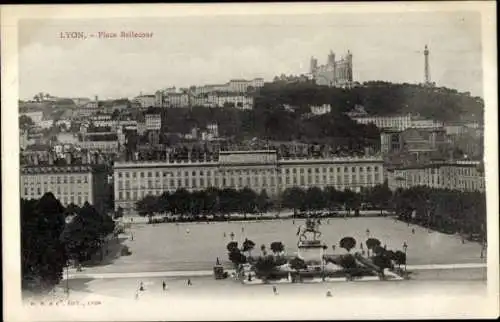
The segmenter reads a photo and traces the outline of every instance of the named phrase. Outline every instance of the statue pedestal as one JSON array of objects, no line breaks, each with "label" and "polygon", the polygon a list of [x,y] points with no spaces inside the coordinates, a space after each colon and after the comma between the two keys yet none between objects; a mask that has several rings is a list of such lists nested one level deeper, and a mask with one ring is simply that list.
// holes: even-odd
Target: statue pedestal
[{"label": "statue pedestal", "polygon": [[303,241],[299,242],[297,256],[306,262],[312,262],[310,261],[321,263],[323,259],[324,250],[324,246],[318,239],[313,241]]}]

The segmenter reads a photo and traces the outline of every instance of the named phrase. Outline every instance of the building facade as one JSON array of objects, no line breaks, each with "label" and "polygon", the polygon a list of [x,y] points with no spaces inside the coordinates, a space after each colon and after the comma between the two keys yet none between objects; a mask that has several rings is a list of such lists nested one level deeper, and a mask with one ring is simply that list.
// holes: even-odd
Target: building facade
[{"label": "building facade", "polygon": [[481,161],[450,161],[448,162],[434,163],[423,165],[418,165],[387,170],[388,185],[391,190],[395,190],[401,187],[405,189],[416,186],[426,186],[439,189],[448,189],[464,191],[485,191],[485,179],[483,165]]},{"label": "building facade", "polygon": [[141,96],[137,96],[134,100],[136,103],[140,104],[141,108],[155,107],[156,103],[156,96],[154,95],[139,95]]},{"label": "building facade", "polygon": [[103,213],[106,211],[107,185],[107,175],[102,166],[98,165],[71,165],[59,166],[49,165],[39,166],[38,165],[21,167],[20,183],[21,193],[21,198],[28,199],[38,199],[48,192],[52,192],[54,195],[65,207],[72,203],[78,206],[82,206],[86,202],[92,204],[99,212]]},{"label": "building facade", "polygon": [[311,113],[314,115],[321,115],[326,114],[331,112],[331,105],[329,104],[322,104],[324,105],[316,106],[310,106]]},{"label": "building facade", "polygon": [[441,122],[437,121],[423,118],[417,115],[413,115],[410,113],[402,115],[382,116],[369,115],[357,116],[351,116],[351,120],[352,119],[359,123],[364,124],[368,124],[372,123],[377,127],[381,129],[389,129],[403,131],[410,128],[427,129],[434,129],[441,128],[445,125]]},{"label": "building facade", "polygon": [[341,58],[340,60],[336,60],[335,54],[331,51],[330,52],[325,65],[318,66],[317,58],[311,57],[310,64],[310,73],[313,80],[319,85],[342,87],[350,87],[353,83],[353,74],[352,55],[349,50],[346,56]]},{"label": "building facade", "polygon": [[285,189],[297,186],[305,188],[312,187],[324,188],[330,186],[334,187],[339,190],[350,189],[358,192],[362,187],[368,187],[383,183],[385,178],[383,159],[376,157],[357,157],[318,159],[278,159],[276,151],[261,150],[263,151],[232,151],[220,152],[218,161],[188,162],[175,162],[167,160],[166,162],[115,162],[114,167],[114,185],[115,209],[121,207],[127,214],[134,213],[136,202],[148,195],[161,195],[164,191],[173,192],[178,189],[184,188],[190,191],[201,190],[211,187],[241,189],[247,187],[257,192],[265,190],[272,199],[278,197]]},{"label": "building facade", "polygon": [[145,118],[146,130],[160,130],[162,122],[161,121],[161,115],[159,114],[149,114],[149,113],[145,115]]}]

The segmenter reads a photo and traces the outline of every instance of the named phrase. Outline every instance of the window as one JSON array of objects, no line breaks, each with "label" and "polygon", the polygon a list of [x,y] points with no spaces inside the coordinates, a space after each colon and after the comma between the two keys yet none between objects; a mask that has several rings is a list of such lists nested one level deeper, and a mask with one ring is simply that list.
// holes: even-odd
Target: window
[{"label": "window", "polygon": [[88,178],[89,177],[85,176],[82,178],[84,179],[84,183],[88,183]]},{"label": "window", "polygon": [[183,180],[179,179],[177,181],[177,187],[181,187],[182,185],[182,181]]},{"label": "window", "polygon": [[69,179],[69,183],[72,183],[70,184],[74,183],[74,177],[71,176]]},{"label": "window", "polygon": [[203,187],[204,187],[204,183],[205,185],[204,180],[203,178],[202,178],[200,178],[200,186]]},{"label": "window", "polygon": [[316,173],[320,173],[320,169],[318,168],[316,168],[315,171]]},{"label": "window", "polygon": [[185,183],[185,187],[188,187],[189,185],[189,179],[187,178],[185,178],[184,183]]},{"label": "window", "polygon": [[61,183],[61,179],[58,175],[57,179],[57,183],[60,184]]},{"label": "window", "polygon": [[196,171],[192,171],[192,176],[196,176]]},{"label": "window", "polygon": [[301,175],[303,172],[304,174],[304,169],[302,167],[300,170]]},{"label": "window", "polygon": [[135,180],[137,173],[136,172],[132,172],[132,178],[134,178]]},{"label": "window", "polygon": [[186,177],[189,175],[188,171],[185,171],[184,174],[185,178]]},{"label": "window", "polygon": [[125,172],[125,178],[129,178],[129,172]]},{"label": "window", "polygon": [[310,173],[308,174],[312,173],[312,169],[310,168],[309,167],[307,172]]},{"label": "window", "polygon": [[147,177],[148,175],[148,178],[152,177],[152,172],[148,172]]},{"label": "window", "polygon": [[118,172],[118,177],[121,178],[122,178],[122,172]]},{"label": "window", "polygon": [[195,189],[196,185],[196,179],[194,178],[192,178],[192,187],[194,187]]},{"label": "window", "polygon": [[146,177],[145,176],[144,172],[140,172],[140,177],[142,178]]},{"label": "window", "polygon": [[200,170],[200,176],[203,176],[204,174],[202,170]]}]

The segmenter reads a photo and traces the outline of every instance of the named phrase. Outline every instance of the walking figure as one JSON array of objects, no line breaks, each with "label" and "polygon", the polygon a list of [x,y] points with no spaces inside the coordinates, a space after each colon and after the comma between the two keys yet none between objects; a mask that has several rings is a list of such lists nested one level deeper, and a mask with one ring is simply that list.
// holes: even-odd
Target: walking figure
[{"label": "walking figure", "polygon": [[165,281],[162,281],[163,292],[164,291],[166,290],[166,285]]},{"label": "walking figure", "polygon": [[330,290],[328,290],[326,294],[326,297],[332,297],[332,294]]},{"label": "walking figure", "polygon": [[144,291],[144,288],[142,280],[140,283],[140,288],[139,289],[140,291]]},{"label": "walking figure", "polygon": [[224,232],[223,235],[224,238],[226,238],[226,232]]},{"label": "walking figure", "polygon": [[412,234],[415,234],[415,230],[416,229],[412,228]]},{"label": "walking figure", "polygon": [[360,249],[363,250],[364,248],[363,247],[363,243],[360,243]]},{"label": "walking figure", "polygon": [[244,230],[244,227],[241,227],[241,231],[243,234]]},{"label": "walking figure", "polygon": [[234,240],[235,235],[234,232],[231,232],[230,236],[232,241],[233,240]]},{"label": "walking figure", "polygon": [[190,286],[192,286],[192,283],[190,279],[187,280],[187,285]]},{"label": "walking figure", "polygon": [[276,286],[273,286],[273,291],[274,295],[278,295],[278,292]]}]

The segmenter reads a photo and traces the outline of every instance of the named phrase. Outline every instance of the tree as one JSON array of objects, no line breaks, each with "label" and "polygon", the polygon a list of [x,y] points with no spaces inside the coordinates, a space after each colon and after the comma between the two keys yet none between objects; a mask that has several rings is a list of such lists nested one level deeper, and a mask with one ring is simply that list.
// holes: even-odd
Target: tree
[{"label": "tree", "polygon": [[343,248],[350,252],[350,250],[356,246],[356,240],[352,237],[345,237],[341,239],[339,244],[341,248]]},{"label": "tree", "polygon": [[394,260],[398,266],[399,267],[406,264],[406,254],[403,252],[399,250],[394,253]]},{"label": "tree", "polygon": [[26,130],[34,126],[35,125],[32,119],[29,117],[25,115],[21,115],[20,117],[19,115],[19,128],[22,130]]},{"label": "tree", "polygon": [[[64,245],[60,238],[65,226],[64,213],[64,208],[51,192],[45,194],[38,200],[21,200],[21,262],[22,284],[23,288],[41,287],[42,288],[51,287],[57,284],[62,278],[62,272],[67,260],[67,256],[65,250]],[[29,285],[33,281],[37,285]]]},{"label": "tree", "polygon": [[307,209],[312,210],[319,210],[325,208],[326,202],[325,198],[324,197],[323,192],[320,188],[316,187],[312,187],[308,189],[307,188],[305,195],[305,204]]},{"label": "tree", "polygon": [[368,238],[365,243],[367,248],[368,248],[368,251],[372,250],[376,247],[381,245],[381,243],[378,239],[374,238]]},{"label": "tree", "polygon": [[239,206],[240,210],[244,215],[246,219],[247,213],[252,213],[254,212],[256,207],[257,207],[257,194],[252,190],[246,187],[239,191],[240,207]]},{"label": "tree", "polygon": [[226,247],[229,253],[234,252],[237,248],[238,250],[238,243],[234,241],[230,242],[229,242]]},{"label": "tree", "polygon": [[263,243],[260,248],[262,255],[262,256],[266,256],[267,254],[267,252],[266,247]]},{"label": "tree", "polygon": [[266,190],[263,189],[258,196],[256,201],[257,205],[257,209],[258,208],[260,213],[266,213],[268,210],[270,206],[270,201],[268,196]]},{"label": "tree", "polygon": [[253,240],[245,239],[244,243],[243,241],[242,250],[243,252],[247,252],[249,255],[249,256],[251,255],[251,251],[254,249],[255,245],[256,244],[252,241]]},{"label": "tree", "polygon": [[151,195],[147,195],[136,203],[136,208],[140,216],[148,216],[150,222],[151,222],[151,218],[159,209],[158,204],[159,206],[158,198],[155,196]]},{"label": "tree", "polygon": [[295,214],[298,209],[302,210],[304,207],[305,191],[299,187],[294,187],[290,188],[287,188],[283,193],[283,205],[289,209],[293,209],[293,210]]},{"label": "tree", "polygon": [[271,243],[270,247],[272,251],[275,255],[278,255],[284,251],[284,246],[282,242],[280,242],[276,241]]},{"label": "tree", "polygon": [[257,277],[262,279],[266,283],[269,277],[276,269],[278,265],[273,256],[262,256],[257,259],[257,260],[253,265],[254,270]]}]

